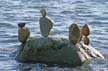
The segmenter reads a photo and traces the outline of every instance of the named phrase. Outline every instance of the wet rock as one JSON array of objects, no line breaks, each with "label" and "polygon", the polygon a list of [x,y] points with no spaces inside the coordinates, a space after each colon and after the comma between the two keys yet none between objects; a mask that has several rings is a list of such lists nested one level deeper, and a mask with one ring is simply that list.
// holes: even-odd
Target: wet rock
[{"label": "wet rock", "polygon": [[[67,65],[71,66],[75,67],[73,66],[78,66],[82,65],[85,61],[90,60],[97,57],[104,58],[102,54],[100,53],[95,49],[91,47],[90,48],[86,45],[84,45],[77,43],[76,45],[72,45],[68,39],[66,38],[60,37],[56,37],[52,36],[54,37],[46,37],[48,38],[42,37],[32,38],[26,42],[25,46],[22,47],[23,46],[21,46],[23,49],[18,51],[20,52],[17,55],[17,60],[21,62],[28,62],[39,63],[54,64],[65,65],[63,66]],[[85,48],[87,49],[84,49]]]},{"label": "wet rock", "polygon": [[51,30],[53,26],[53,21],[47,16],[46,15],[46,11],[47,10],[43,9],[39,12],[41,12],[42,16],[40,19],[39,24],[40,22],[40,29],[42,36],[47,37],[49,36],[47,35],[49,35]]},{"label": "wet rock", "polygon": [[100,57],[103,59],[104,59],[104,57],[99,51],[94,48],[83,44],[83,48],[85,48],[86,53],[93,58]]}]

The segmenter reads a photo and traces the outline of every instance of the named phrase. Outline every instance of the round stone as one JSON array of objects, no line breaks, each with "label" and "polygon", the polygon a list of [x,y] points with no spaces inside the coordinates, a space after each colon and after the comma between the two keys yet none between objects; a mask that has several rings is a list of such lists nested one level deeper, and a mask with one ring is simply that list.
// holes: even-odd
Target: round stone
[{"label": "round stone", "polygon": [[87,24],[85,24],[82,28],[81,32],[84,36],[88,36],[90,34],[90,30]]},{"label": "round stone", "polygon": [[81,38],[81,34],[79,26],[76,24],[72,24],[71,26],[70,24],[69,31],[69,39],[71,43],[75,44],[79,42]]},{"label": "round stone", "polygon": [[89,45],[90,41],[88,37],[86,35],[84,38],[84,44]]},{"label": "round stone", "polygon": [[17,25],[21,28],[23,28],[24,27],[26,23],[20,23]]},{"label": "round stone", "polygon": [[24,28],[20,28],[18,31],[18,39],[20,42],[24,44],[27,40],[30,35],[30,30],[26,27],[22,27]]}]

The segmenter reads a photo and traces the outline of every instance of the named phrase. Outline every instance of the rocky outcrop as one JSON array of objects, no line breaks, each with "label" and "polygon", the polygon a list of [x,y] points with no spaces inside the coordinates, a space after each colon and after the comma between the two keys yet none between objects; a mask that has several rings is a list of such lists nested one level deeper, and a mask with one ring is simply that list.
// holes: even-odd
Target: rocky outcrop
[{"label": "rocky outcrop", "polygon": [[42,37],[38,37],[34,38],[34,37],[27,41],[25,45],[21,45],[19,52],[17,55],[17,59],[18,61],[27,62],[45,63],[50,64],[68,65],[73,66],[77,66],[82,65],[85,61],[90,60],[97,57],[104,58],[102,54],[100,53],[95,49],[91,47],[89,47],[86,45],[79,44],[73,45],[72,42],[71,44],[67,38],[60,37],[56,37],[52,36],[54,37],[46,37],[48,38]]}]

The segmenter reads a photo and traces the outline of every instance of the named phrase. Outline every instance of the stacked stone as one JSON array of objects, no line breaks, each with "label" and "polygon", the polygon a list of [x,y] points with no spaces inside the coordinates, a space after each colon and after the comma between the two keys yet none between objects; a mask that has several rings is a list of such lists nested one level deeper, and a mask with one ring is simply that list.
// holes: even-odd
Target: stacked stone
[{"label": "stacked stone", "polygon": [[90,41],[88,35],[90,34],[90,30],[87,24],[86,24],[82,27],[81,32],[83,36],[84,34],[84,44],[89,45]]},{"label": "stacked stone", "polygon": [[19,23],[18,26],[19,26],[18,35],[18,40],[22,43],[24,44],[27,40],[30,35],[30,30],[26,27],[25,26],[26,23]]},{"label": "stacked stone", "polygon": [[71,26],[70,24],[69,31],[69,38],[70,42],[74,44],[75,45],[81,41],[81,34],[79,26],[76,24],[72,24]]},{"label": "stacked stone", "polygon": [[39,23],[40,25],[40,29],[42,36],[47,37],[50,35],[50,32],[53,26],[53,22],[47,15],[47,13],[45,9],[43,9],[39,12],[41,12],[42,16],[40,19]]}]

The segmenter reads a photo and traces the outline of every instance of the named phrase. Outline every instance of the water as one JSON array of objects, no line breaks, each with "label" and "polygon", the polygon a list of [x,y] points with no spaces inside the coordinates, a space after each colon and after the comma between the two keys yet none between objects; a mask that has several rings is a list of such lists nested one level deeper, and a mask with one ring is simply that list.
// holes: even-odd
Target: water
[{"label": "water", "polygon": [[90,64],[84,65],[80,67],[73,68],[69,67],[60,67],[56,66],[54,67],[50,67],[44,64],[26,64],[20,63],[15,60],[15,57],[17,49],[20,44],[17,39],[17,33],[18,29],[17,24],[20,22],[26,22],[27,24],[26,26],[30,28],[31,32],[31,36],[40,36],[39,23],[40,13],[40,9],[44,7],[45,8],[46,8],[48,12],[48,16],[49,16],[53,19],[55,23],[53,29],[52,28],[53,33],[51,34],[58,36],[68,36],[68,29],[69,25],[75,22],[82,26],[87,23],[89,24],[91,31],[90,38],[91,42],[90,45],[94,47],[107,57],[108,47],[108,5],[108,1],[106,0],[0,0],[0,71],[108,71],[108,61],[107,59],[103,60],[93,60]]}]

